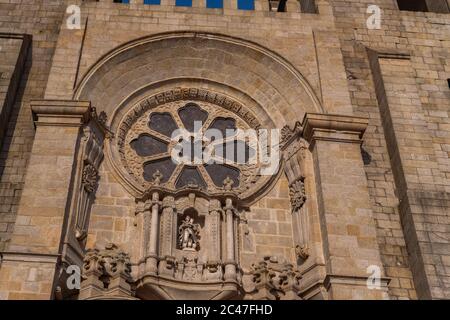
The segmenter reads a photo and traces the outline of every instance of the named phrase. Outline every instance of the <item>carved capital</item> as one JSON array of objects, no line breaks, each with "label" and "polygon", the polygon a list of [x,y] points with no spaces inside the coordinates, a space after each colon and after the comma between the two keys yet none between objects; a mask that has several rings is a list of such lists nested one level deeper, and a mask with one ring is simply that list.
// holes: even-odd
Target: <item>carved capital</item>
[{"label": "carved capital", "polygon": [[132,289],[131,264],[129,255],[113,244],[109,244],[103,249],[93,249],[87,250],[84,260],[83,269],[83,280],[80,295],[80,299],[89,299],[104,296],[126,296],[131,297],[133,294]]},{"label": "carved capital", "polygon": [[340,115],[317,114],[307,113],[303,121],[303,137],[311,144],[318,140],[353,143],[360,143],[363,135],[368,125],[368,119],[366,118]]},{"label": "carved capital", "polygon": [[176,208],[175,199],[175,198],[171,196],[167,196],[163,198],[162,203],[162,209],[170,208],[174,209]]}]

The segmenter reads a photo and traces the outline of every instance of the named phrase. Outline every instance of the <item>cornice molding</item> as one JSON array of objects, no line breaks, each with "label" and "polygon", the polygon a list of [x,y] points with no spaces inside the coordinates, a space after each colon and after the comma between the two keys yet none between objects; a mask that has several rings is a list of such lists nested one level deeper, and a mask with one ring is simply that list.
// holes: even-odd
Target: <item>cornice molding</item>
[{"label": "cornice molding", "polygon": [[91,104],[87,101],[52,100],[36,100],[31,102],[31,108],[34,121],[36,126],[80,126],[88,122],[90,118]]},{"label": "cornice molding", "polygon": [[315,141],[320,140],[349,143],[361,143],[361,140],[368,126],[368,118],[343,115],[319,114],[307,113],[304,118],[302,123],[303,131],[303,136],[312,146]]}]

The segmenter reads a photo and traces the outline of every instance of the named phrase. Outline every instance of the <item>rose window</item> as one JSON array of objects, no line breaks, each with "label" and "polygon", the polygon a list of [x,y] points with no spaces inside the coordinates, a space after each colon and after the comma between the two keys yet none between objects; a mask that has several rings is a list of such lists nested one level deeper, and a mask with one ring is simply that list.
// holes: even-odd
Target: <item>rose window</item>
[{"label": "rose window", "polygon": [[225,189],[229,191],[242,192],[249,188],[257,175],[256,154],[257,147],[256,142],[250,139],[248,133],[250,128],[249,124],[235,113],[207,102],[176,101],[158,106],[144,113],[131,127],[125,139],[125,159],[131,172],[140,182],[144,186],[148,187],[156,183],[168,189],[174,190],[191,189],[199,189],[209,193],[221,192]]}]

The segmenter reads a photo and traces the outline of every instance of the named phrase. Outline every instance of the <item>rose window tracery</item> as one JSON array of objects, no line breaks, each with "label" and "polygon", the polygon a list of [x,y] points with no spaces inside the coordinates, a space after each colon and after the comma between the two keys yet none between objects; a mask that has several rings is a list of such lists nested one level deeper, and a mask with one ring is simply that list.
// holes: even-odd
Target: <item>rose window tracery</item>
[{"label": "rose window tracery", "polygon": [[[279,146],[278,138],[270,137],[272,145],[265,138],[276,126],[266,119],[254,101],[246,99],[248,106],[223,94],[196,88],[175,88],[139,99],[132,97],[133,104],[126,105],[115,114],[111,127],[115,137],[110,140],[108,154],[116,173],[136,200],[135,225],[139,239],[136,296],[147,299],[175,299],[187,295],[201,299],[211,299],[219,296],[225,299],[239,297],[242,292],[242,271],[240,267],[239,245],[241,224],[246,224],[245,211],[264,194],[279,177],[282,160],[279,153],[271,151]],[[267,152],[270,152],[270,159],[267,163]]]},{"label": "rose window tracery", "polygon": [[155,184],[157,176],[157,182],[166,188],[174,190],[188,189],[198,189],[211,194],[223,192],[227,188],[237,193],[248,190],[258,176],[257,161],[257,141],[251,140],[247,134],[251,128],[249,124],[233,112],[204,101],[185,101],[181,100],[164,104],[151,109],[146,112],[132,125],[125,138],[124,149],[126,166],[131,174],[139,180],[140,184],[148,188]]}]

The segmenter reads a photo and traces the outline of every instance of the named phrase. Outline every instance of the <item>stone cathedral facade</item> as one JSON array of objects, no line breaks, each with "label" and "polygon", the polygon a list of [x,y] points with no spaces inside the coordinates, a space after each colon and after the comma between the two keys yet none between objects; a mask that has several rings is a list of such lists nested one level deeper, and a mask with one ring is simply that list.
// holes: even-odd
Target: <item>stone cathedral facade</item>
[{"label": "stone cathedral facade", "polygon": [[[302,0],[298,1],[236,0],[87,1],[0,0],[0,299],[248,299],[298,300],[316,299],[449,299],[450,293],[450,0]],[[267,163],[244,161],[232,164],[183,164],[172,162],[173,130],[182,129],[194,138],[197,124],[223,132],[236,130],[279,130],[279,160],[273,174],[263,175]],[[232,133],[219,140],[200,141],[199,149],[244,145],[246,156],[256,149]],[[74,285],[79,271],[80,287]]]}]

